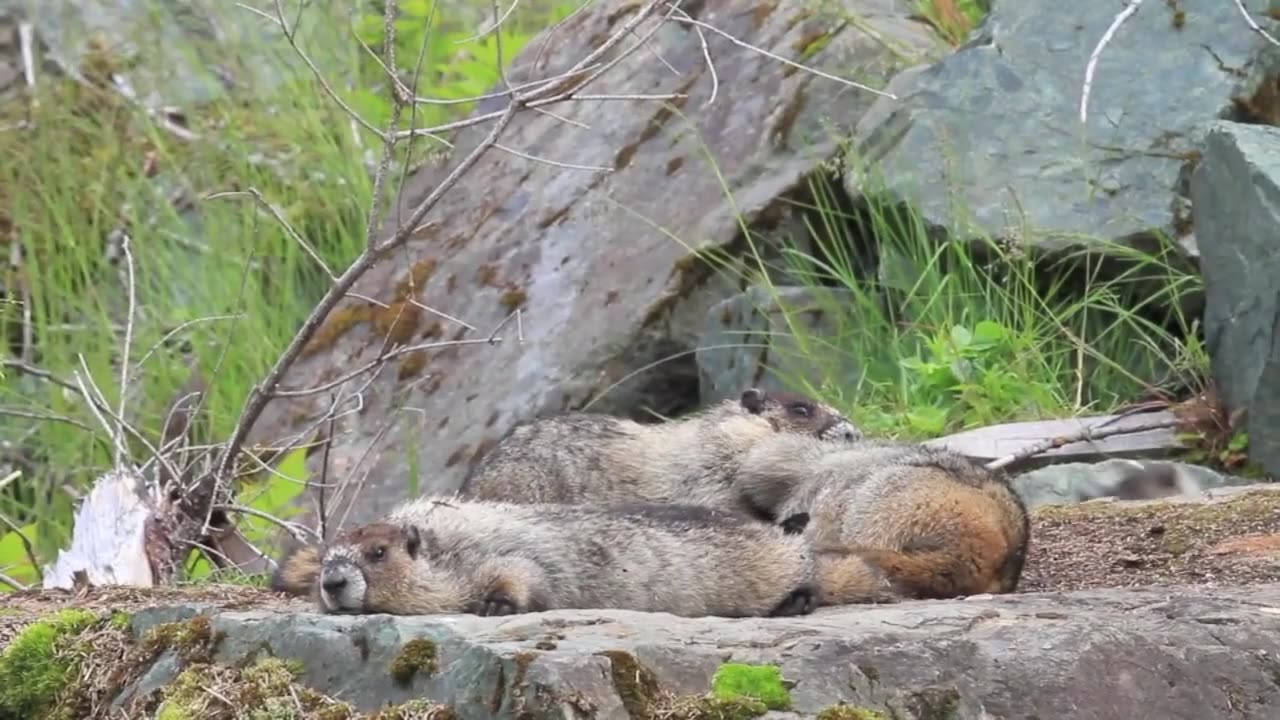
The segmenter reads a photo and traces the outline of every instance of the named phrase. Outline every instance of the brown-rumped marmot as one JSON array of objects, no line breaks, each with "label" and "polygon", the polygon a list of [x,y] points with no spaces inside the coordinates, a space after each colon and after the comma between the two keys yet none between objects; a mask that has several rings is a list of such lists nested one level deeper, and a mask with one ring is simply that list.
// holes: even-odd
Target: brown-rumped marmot
[{"label": "brown-rumped marmot", "polygon": [[[799,436],[779,435],[757,445],[744,457],[738,479],[740,488],[759,506],[772,510],[789,533],[800,532],[813,540],[816,549],[825,553],[852,552],[884,571],[898,593],[913,598],[940,598],[1013,591],[1019,582],[1031,534],[1026,506],[1002,475],[988,470],[957,453],[919,444],[867,439],[844,448]],[[862,587],[862,579],[840,580],[838,566],[823,580],[830,602],[841,604],[839,586]],[[849,566],[861,575],[861,563]]]},{"label": "brown-rumped marmot", "polygon": [[743,515],[699,506],[632,504],[612,506],[514,504],[443,497],[411,499],[378,522],[343,533],[327,549],[305,545],[283,558],[272,580],[272,589],[315,598],[326,612],[417,614],[452,612],[498,615],[567,608],[609,608],[670,613],[683,616],[784,616],[810,613],[817,603],[816,566],[810,543],[802,536]]},{"label": "brown-rumped marmot", "polygon": [[649,425],[610,415],[575,412],[537,419],[514,427],[468,474],[459,490],[460,497],[518,503],[605,504],[628,502],[692,504],[747,513],[770,522],[775,517],[744,501],[733,487],[733,478],[746,451],[768,436],[790,434],[842,445],[861,439],[862,432],[834,408],[801,395],[752,387],[745,390],[737,400],[726,400],[686,417]]}]

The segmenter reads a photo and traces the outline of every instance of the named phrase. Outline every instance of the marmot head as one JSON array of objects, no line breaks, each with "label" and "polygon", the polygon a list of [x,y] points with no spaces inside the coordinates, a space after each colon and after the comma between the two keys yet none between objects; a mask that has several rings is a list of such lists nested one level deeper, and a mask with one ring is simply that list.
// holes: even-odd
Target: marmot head
[{"label": "marmot head", "polygon": [[827,441],[854,442],[863,438],[863,433],[837,410],[830,406],[802,395],[781,391],[769,391],[756,387],[749,387],[740,396],[740,406],[750,414],[764,417],[776,431],[800,434],[810,434]]},{"label": "marmot head", "polygon": [[425,614],[460,611],[467,598],[456,577],[448,571],[433,566],[428,551],[430,534],[411,524],[376,522],[350,530],[335,540],[323,555],[319,580],[319,601],[324,611],[331,613]]}]

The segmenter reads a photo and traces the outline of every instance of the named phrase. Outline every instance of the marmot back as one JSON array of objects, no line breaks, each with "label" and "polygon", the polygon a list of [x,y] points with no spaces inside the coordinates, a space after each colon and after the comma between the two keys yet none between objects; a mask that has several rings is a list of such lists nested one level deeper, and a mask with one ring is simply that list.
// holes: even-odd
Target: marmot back
[{"label": "marmot back", "polygon": [[834,408],[800,395],[749,388],[736,400],[726,400],[700,412],[671,421],[648,425],[609,415],[575,412],[533,420],[515,427],[465,477],[458,494],[464,498],[507,502],[576,504],[637,502],[694,504],[749,513],[771,521],[773,517],[742,501],[730,485],[745,452],[765,437],[790,433],[842,445],[862,438],[862,433]]},{"label": "marmot back", "polygon": [[901,593],[909,597],[934,598],[1013,591],[1019,582],[1031,533],[1026,507],[1005,478],[952,451],[918,444],[867,440],[842,449],[801,437],[778,436],[760,444],[748,454],[738,479],[738,489],[787,523],[794,516],[808,514],[803,533],[821,549],[854,551],[883,570]]},{"label": "marmot back", "polygon": [[802,537],[740,515],[695,506],[631,504],[611,507],[515,504],[445,498],[421,498],[402,505],[383,520],[344,533],[323,552],[314,547],[299,549],[281,560],[272,588],[316,598],[324,611],[406,614],[461,612],[492,615],[570,608],[616,608],[694,616],[714,615],[730,617],[794,615],[811,612],[816,602],[815,565],[809,543]]}]

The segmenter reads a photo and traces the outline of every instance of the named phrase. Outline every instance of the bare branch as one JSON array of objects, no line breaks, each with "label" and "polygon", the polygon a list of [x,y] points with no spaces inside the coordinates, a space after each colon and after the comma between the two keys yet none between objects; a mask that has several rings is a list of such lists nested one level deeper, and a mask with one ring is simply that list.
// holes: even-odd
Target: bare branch
[{"label": "bare branch", "polygon": [[1143,0],[1129,0],[1125,8],[1118,13],[1091,53],[1086,66],[1080,105],[1080,120],[1083,126],[1087,121],[1087,108],[1095,71],[1101,54],[1120,27],[1127,19],[1137,12]]},{"label": "bare branch", "polygon": [[31,566],[37,574],[38,579],[43,580],[43,573],[32,543],[28,537],[16,523],[4,514],[0,512],[0,522],[9,528],[9,530],[18,536],[24,548],[26,555]]},{"label": "bare branch", "polygon": [[1007,469],[1011,466],[1047,451],[1075,443],[1092,441],[1119,435],[1134,434],[1154,430],[1178,427],[1184,423],[1180,420],[1167,419],[1138,425],[1118,426],[1103,428],[1104,423],[1097,425],[1084,427],[1080,431],[1049,439],[1027,446],[1012,454],[988,462],[985,467],[990,470]]},{"label": "bare branch", "polygon": [[[121,248],[125,261],[127,300],[125,327],[120,365],[119,407],[117,413],[119,417],[117,434],[122,440],[125,434],[124,425],[126,414],[131,346],[136,316],[136,290],[134,261],[130,247],[131,241],[128,233],[122,233]],[[117,452],[114,463],[118,466],[124,461],[125,449],[122,443],[117,443]]]},{"label": "bare branch", "polygon": [[760,54],[787,65],[811,74],[843,84],[893,99],[897,99],[896,95],[848,80],[793,61],[739,39],[707,23],[694,19],[682,10],[677,10],[677,17],[673,18],[674,21],[693,25],[711,32],[725,38],[734,44]]},{"label": "bare branch", "polygon": [[1234,0],[1237,7],[1247,23],[1253,31],[1261,36],[1274,45],[1280,46],[1280,42],[1257,23],[1245,7],[1242,0]]}]

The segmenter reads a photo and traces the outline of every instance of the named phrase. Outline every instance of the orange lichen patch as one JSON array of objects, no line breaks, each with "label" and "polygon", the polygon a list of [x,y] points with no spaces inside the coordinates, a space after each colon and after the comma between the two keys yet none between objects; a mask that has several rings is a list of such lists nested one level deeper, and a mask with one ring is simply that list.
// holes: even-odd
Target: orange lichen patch
[{"label": "orange lichen patch", "polygon": [[528,298],[527,293],[523,290],[515,287],[511,287],[502,294],[499,299],[500,303],[508,312],[512,312],[521,307],[526,303]]},{"label": "orange lichen patch", "polygon": [[388,338],[393,344],[405,344],[412,340],[418,329],[422,311],[415,305],[405,299],[391,304],[388,308],[378,310],[374,315],[374,327],[380,336]]},{"label": "orange lichen patch", "polygon": [[397,284],[395,295],[396,300],[404,300],[420,291],[433,273],[437,266],[437,260],[429,258],[417,262],[412,266],[408,275]]},{"label": "orange lichen patch", "polygon": [[420,336],[421,339],[427,340],[439,337],[443,334],[443,328],[440,321],[433,321],[424,328]]},{"label": "orange lichen patch", "polygon": [[368,305],[354,305],[343,308],[333,310],[317,330],[304,348],[302,354],[304,358],[332,347],[334,343],[354,327],[360,323],[369,321],[372,317],[374,308]]},{"label": "orange lichen patch", "polygon": [[435,373],[426,383],[424,389],[425,393],[429,396],[438,391],[441,386],[443,379],[443,375],[439,373]]},{"label": "orange lichen patch", "polygon": [[483,286],[498,287],[496,280],[498,275],[498,269],[492,264],[487,263],[480,266],[477,271],[476,278],[479,285]]},{"label": "orange lichen patch", "polygon": [[481,461],[488,452],[497,444],[497,440],[493,438],[487,438],[478,444],[471,454],[469,464],[474,465]]},{"label": "orange lichen patch", "polygon": [[470,446],[467,444],[463,444],[450,454],[446,460],[445,467],[451,467],[456,464],[463,461],[463,459],[468,457],[470,452]]},{"label": "orange lichen patch", "polygon": [[426,366],[430,358],[429,352],[423,350],[419,350],[407,354],[399,365],[397,372],[397,378],[400,380],[405,380],[409,378],[418,376]]},{"label": "orange lichen patch", "polygon": [[1216,543],[1205,551],[1210,555],[1231,555],[1259,559],[1280,559],[1280,533],[1253,535],[1229,539]]},{"label": "orange lichen patch", "polygon": [[755,6],[752,10],[752,18],[756,29],[760,29],[776,9],[777,7],[776,3],[763,2]]}]

